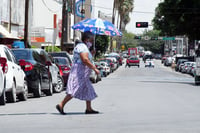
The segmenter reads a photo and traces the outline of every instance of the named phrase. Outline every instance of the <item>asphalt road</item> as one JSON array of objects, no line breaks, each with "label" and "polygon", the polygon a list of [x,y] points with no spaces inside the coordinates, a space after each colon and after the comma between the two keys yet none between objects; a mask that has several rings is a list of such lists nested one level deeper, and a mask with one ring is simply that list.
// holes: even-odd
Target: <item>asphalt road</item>
[{"label": "asphalt road", "polygon": [[195,86],[193,77],[185,74],[178,73],[160,64],[160,61],[155,61],[155,68],[145,68],[142,62],[140,68],[135,67],[127,68],[123,66],[113,73],[96,84],[93,84],[98,95],[98,97],[93,102],[93,108],[100,111],[100,114],[90,115],[84,115],[85,107],[85,102],[73,98],[65,107],[65,111],[68,115],[60,115],[55,108],[55,105],[60,102],[65,95],[65,92],[64,92],[47,97],[35,98],[29,98],[26,102],[9,103],[4,106],[0,106],[0,133],[200,133],[200,86]]}]

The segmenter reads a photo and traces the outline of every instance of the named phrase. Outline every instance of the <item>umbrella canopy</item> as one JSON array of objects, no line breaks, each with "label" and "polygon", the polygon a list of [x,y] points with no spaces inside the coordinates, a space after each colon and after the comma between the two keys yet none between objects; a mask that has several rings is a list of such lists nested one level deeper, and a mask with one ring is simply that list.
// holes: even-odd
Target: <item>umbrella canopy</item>
[{"label": "umbrella canopy", "polygon": [[75,30],[77,30],[83,32],[89,31],[93,33],[93,34],[100,35],[117,36],[122,36],[122,34],[111,22],[98,18],[96,19],[86,19],[77,23],[71,27]]}]

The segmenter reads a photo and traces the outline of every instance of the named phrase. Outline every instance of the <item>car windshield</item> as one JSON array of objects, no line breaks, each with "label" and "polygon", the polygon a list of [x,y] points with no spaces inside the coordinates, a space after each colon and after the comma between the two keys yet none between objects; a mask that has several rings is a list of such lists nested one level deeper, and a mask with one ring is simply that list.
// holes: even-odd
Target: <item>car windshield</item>
[{"label": "car windshield", "polygon": [[65,65],[69,66],[69,62],[65,59],[63,58],[54,58],[56,64],[57,63],[59,65]]},{"label": "car windshield", "polygon": [[26,60],[30,59],[30,53],[28,51],[24,50],[12,50],[17,60],[22,59],[26,59]]}]

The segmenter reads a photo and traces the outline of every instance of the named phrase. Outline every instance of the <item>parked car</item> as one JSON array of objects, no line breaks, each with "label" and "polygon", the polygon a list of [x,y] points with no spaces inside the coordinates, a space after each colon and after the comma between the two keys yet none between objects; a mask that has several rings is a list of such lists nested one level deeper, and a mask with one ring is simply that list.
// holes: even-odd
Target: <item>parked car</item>
[{"label": "parked car", "polygon": [[194,76],[196,71],[195,72],[196,66],[196,62],[195,62],[191,69],[191,75]]},{"label": "parked car", "polygon": [[167,58],[168,57],[170,57],[168,55],[164,55],[161,59],[161,63],[163,64]]},{"label": "parked car", "polygon": [[49,52],[49,54],[53,57],[66,57],[67,58],[69,63],[70,63],[71,66],[72,64],[72,57],[74,57],[65,51],[60,51],[62,52]]},{"label": "parked car", "polygon": [[5,74],[5,87],[2,93],[0,102],[3,106],[6,102],[16,102],[17,100],[17,98],[22,101],[27,100],[28,94],[27,85],[26,76],[22,68],[18,65],[13,53],[12,52],[8,47],[4,45],[0,45],[0,49],[1,65],[3,66],[3,70]]},{"label": "parked car", "polygon": [[111,71],[109,66],[107,62],[101,61],[100,60],[100,65],[102,69],[103,73],[104,78],[105,77],[110,74]]},{"label": "parked car", "polygon": [[130,66],[128,67],[132,66],[136,66],[140,67],[140,59],[136,56],[131,56],[127,59],[126,63],[127,62],[126,66]]},{"label": "parked car", "polygon": [[100,62],[102,61],[107,62],[108,66],[109,65],[111,73],[112,71],[113,73],[115,69],[116,71],[116,66],[111,59],[101,58],[103,59],[99,59],[99,63]]},{"label": "parked car", "polygon": [[92,82],[93,83],[98,83],[96,82],[101,81],[101,74],[100,73],[98,74],[97,75],[93,69],[90,75],[90,79]]},{"label": "parked car", "polygon": [[12,50],[23,69],[26,75],[28,84],[28,91],[29,93],[33,93],[34,97],[41,97],[42,93],[42,91],[48,96],[53,94],[53,89],[52,76],[55,77],[57,77],[57,75],[52,75],[50,68],[52,65],[52,64],[47,53],[44,50],[40,49],[32,49],[27,48],[23,49],[14,49]]},{"label": "parked car", "polygon": [[1,63],[2,62],[0,58],[0,63],[1,64],[0,67],[0,105],[5,105],[5,93],[4,95],[5,89],[5,75],[3,69],[4,68],[3,63]]},{"label": "parked car", "polygon": [[181,70],[182,73],[187,73],[188,69],[189,71],[189,66],[193,64],[191,63],[195,63],[193,62],[186,62],[188,61],[184,62]]},{"label": "parked car", "polygon": [[53,57],[50,55],[48,55],[50,59],[50,61],[52,65],[51,64],[49,68],[52,76],[53,91],[56,93],[61,93],[59,92],[63,91],[64,86],[64,82],[61,71],[62,71],[60,67],[59,69],[59,67],[54,61]]},{"label": "parked car", "polygon": [[156,54],[155,53],[154,58],[160,60],[162,59],[162,55],[160,54]]},{"label": "parked car", "polygon": [[95,61],[94,63],[96,67],[100,72],[101,77],[104,77],[103,70],[102,66],[101,66],[100,62]]},{"label": "parked car", "polygon": [[179,59],[177,62],[175,69],[175,71],[181,71],[183,63],[189,60],[185,59]]},{"label": "parked car", "polygon": [[121,56],[117,53],[111,53],[106,56],[108,57],[112,57],[116,58],[116,59],[118,63],[118,65],[122,65],[123,64],[123,60],[122,56]]},{"label": "parked car", "polygon": [[106,59],[108,59],[112,60],[113,64],[114,64],[114,68],[115,70],[119,67],[119,63],[115,57],[106,57]]},{"label": "parked car", "polygon": [[184,62],[184,68],[182,70],[183,73],[191,74],[192,66],[196,63],[194,62],[188,61],[190,62]]},{"label": "parked car", "polygon": [[68,85],[67,84],[68,79],[71,68],[70,63],[68,59],[69,58],[63,57],[53,57],[54,61],[60,69],[62,71],[60,72],[64,81],[64,86]]},{"label": "parked car", "polygon": [[164,65],[167,66],[171,66],[173,61],[173,58],[171,57],[166,57],[166,59],[164,61]]}]

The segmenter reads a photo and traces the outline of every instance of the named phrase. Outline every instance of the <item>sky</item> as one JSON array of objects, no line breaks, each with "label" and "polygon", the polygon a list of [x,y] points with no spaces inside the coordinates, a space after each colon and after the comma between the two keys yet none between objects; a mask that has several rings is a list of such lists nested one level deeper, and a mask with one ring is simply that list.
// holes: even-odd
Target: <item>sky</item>
[{"label": "sky", "polygon": [[[151,24],[151,20],[153,19],[155,11],[155,9],[161,0],[134,0],[134,6],[133,13],[130,14],[131,18],[131,19],[130,23],[126,26],[126,30],[135,34],[140,34],[146,29],[142,28],[135,28],[135,22],[139,21],[143,21],[148,22]],[[58,15],[58,17],[61,17],[62,13],[62,5],[61,5],[57,3],[53,0],[41,0],[33,3],[36,4],[37,9],[35,9],[35,14],[41,14],[39,15],[35,15],[34,22],[33,20],[33,25],[37,27],[43,26],[47,28],[52,28],[53,26],[53,13],[59,14]],[[113,0],[90,0],[92,1],[93,9],[93,15],[96,19],[98,16],[98,12],[99,10],[109,16],[113,15],[112,14]],[[148,30],[152,29],[152,26],[149,26]]]},{"label": "sky", "polygon": [[[160,2],[160,0],[134,0],[134,6],[133,13],[130,14],[131,19],[130,23],[126,26],[126,30],[135,34],[141,34],[146,29],[142,28],[135,28],[135,23],[138,22],[149,22],[150,25],[155,13],[155,9],[158,5]],[[113,0],[95,0],[95,11],[93,12],[98,12],[98,10],[103,11],[101,12],[105,12],[110,15],[112,14],[112,12]],[[154,27],[150,26],[149,26],[147,30],[150,30]]]}]

